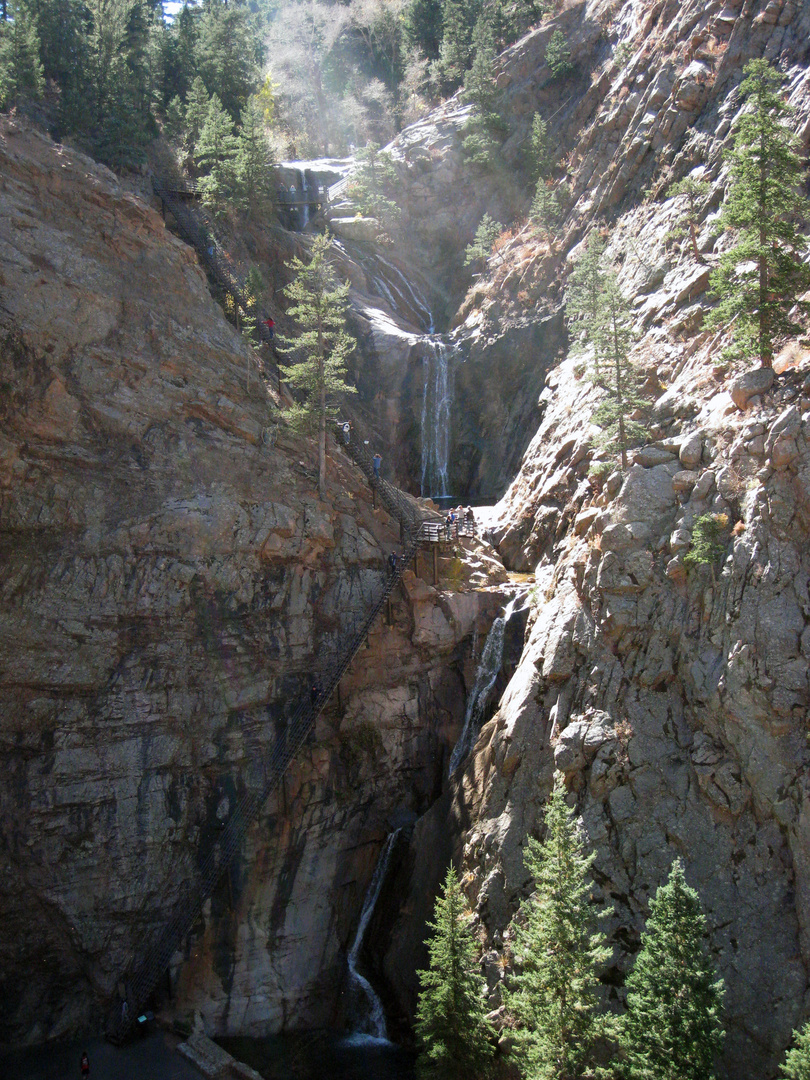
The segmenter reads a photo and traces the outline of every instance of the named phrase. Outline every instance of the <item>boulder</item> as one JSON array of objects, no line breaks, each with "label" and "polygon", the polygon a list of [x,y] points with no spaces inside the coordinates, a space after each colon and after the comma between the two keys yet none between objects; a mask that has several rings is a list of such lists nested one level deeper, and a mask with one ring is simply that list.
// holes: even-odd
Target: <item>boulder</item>
[{"label": "boulder", "polygon": [[681,444],[679,452],[679,458],[682,465],[687,469],[692,469],[700,463],[703,450],[703,436],[699,433],[694,433],[686,438]]},{"label": "boulder", "polygon": [[750,404],[752,398],[760,396],[770,390],[774,381],[774,371],[770,368],[760,368],[744,373],[733,380],[729,387],[729,392],[732,399],[737,408],[744,411]]},{"label": "boulder", "polygon": [[657,446],[652,445],[641,448],[633,453],[633,462],[645,468],[651,468],[659,465],[671,463],[675,456],[669,451]]},{"label": "boulder", "polygon": [[675,474],[672,479],[672,485],[674,490],[679,493],[691,491],[695,486],[699,478],[699,472],[690,470],[682,470]]}]

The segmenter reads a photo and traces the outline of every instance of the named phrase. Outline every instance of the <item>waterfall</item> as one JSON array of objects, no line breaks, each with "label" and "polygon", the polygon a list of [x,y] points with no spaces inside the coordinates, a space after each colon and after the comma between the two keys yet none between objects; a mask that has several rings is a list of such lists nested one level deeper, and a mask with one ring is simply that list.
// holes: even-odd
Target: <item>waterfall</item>
[{"label": "waterfall", "polygon": [[348,963],[350,986],[350,1019],[355,1033],[374,1037],[378,1039],[387,1040],[387,1028],[382,1004],[369,981],[358,971],[357,964],[368,925],[372,916],[387,873],[392,851],[401,828],[389,835],[379,857],[366,894],[356,934],[348,956]]},{"label": "waterfall", "polygon": [[451,413],[454,385],[450,348],[443,342],[434,338],[425,338],[423,399],[421,419],[422,459],[421,492],[423,496],[443,497],[448,495],[448,475]]},{"label": "waterfall", "polygon": [[477,736],[487,699],[496,679],[502,663],[505,632],[505,628],[518,600],[517,596],[510,600],[502,615],[495,619],[488,634],[476,674],[476,680],[468,701],[461,734],[452,752],[449,768],[449,776],[453,775],[471,750]]}]

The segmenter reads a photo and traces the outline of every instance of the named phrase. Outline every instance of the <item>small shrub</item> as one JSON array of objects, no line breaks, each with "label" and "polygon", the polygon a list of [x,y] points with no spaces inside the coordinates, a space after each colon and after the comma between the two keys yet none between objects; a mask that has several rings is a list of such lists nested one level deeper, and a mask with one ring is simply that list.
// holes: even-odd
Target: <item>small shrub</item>
[{"label": "small shrub", "polygon": [[558,28],[551,36],[546,46],[545,59],[553,79],[561,79],[573,71],[570,55],[570,48],[562,32]]},{"label": "small shrub", "polygon": [[713,568],[725,552],[725,540],[723,535],[728,528],[729,520],[727,514],[706,514],[697,518],[694,524],[690,549],[683,561],[688,569],[696,569],[701,565],[708,565]]},{"label": "small shrub", "polygon": [[614,468],[614,463],[611,461],[596,461],[591,466],[588,473],[588,479],[594,484],[598,486],[603,485]]}]

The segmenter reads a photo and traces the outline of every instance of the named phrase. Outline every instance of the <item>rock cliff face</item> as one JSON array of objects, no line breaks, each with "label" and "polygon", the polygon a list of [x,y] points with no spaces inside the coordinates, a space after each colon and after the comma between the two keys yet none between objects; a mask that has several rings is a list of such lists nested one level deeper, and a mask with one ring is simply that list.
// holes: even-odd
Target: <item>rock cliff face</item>
[{"label": "rock cliff face", "polygon": [[[168,234],[158,214],[121,189],[113,176],[83,157],[3,119],[0,129],[0,388],[0,704],[0,915],[4,928],[0,950],[0,1037],[4,1042],[44,1039],[97,1023],[127,964],[171,912],[189,875],[245,787],[257,782],[255,764],[369,604],[397,535],[385,513],[373,511],[360,474],[338,448],[329,457],[329,501],[317,500],[311,449],[287,434],[251,351],[223,317],[191,250]],[[411,574],[314,734],[206,915],[176,972],[179,1010],[202,1013],[211,1033],[253,1033],[325,1022],[337,1016],[345,953],[381,841],[391,826],[423,812],[438,792],[443,762],[463,716],[464,680],[472,678],[471,643],[497,611],[503,571],[478,543],[463,566],[442,562],[438,589]]]},{"label": "rock cliff face", "polygon": [[[554,767],[565,772],[572,804],[594,849],[597,892],[615,911],[610,930],[616,949],[604,992],[616,1009],[653,893],[678,855],[707,907],[711,950],[726,985],[726,1037],[722,1076],[773,1078],[793,1028],[805,1021],[810,944],[807,810],[810,608],[808,547],[810,443],[810,353],[793,345],[779,358],[777,379],[757,371],[735,380],[717,360],[723,337],[702,331],[710,268],[722,247],[711,227],[723,192],[722,152],[741,102],[735,89],[750,55],[780,60],[805,148],[810,134],[810,4],[574,4],[560,17],[578,69],[564,85],[550,81],[542,56],[552,21],[511,49],[500,61],[499,83],[516,124],[504,154],[515,153],[536,108],[547,117],[570,176],[573,201],[554,250],[519,227],[466,298],[456,319],[460,341],[519,326],[530,300],[547,319],[562,299],[562,277],[588,227],[598,224],[610,229],[609,255],[620,268],[620,286],[632,302],[638,339],[632,356],[647,375],[652,442],[603,484],[589,477],[598,433],[588,419],[600,397],[575,359],[558,363],[539,347],[534,359],[548,371],[540,401],[542,420],[498,512],[492,534],[508,567],[535,573],[535,599],[522,658],[453,797],[441,812],[456,830],[455,850],[489,951],[484,958],[495,1008],[503,969],[497,961],[511,918],[528,887],[522,854],[526,836],[539,834]],[[679,217],[678,201],[666,197],[667,184],[695,168],[714,185],[697,235],[702,264],[666,237]],[[722,551],[715,565],[687,571],[684,561],[698,518],[720,514]],[[393,912],[394,932],[381,943],[395,967],[408,919]],[[429,870],[417,865],[405,909],[424,892]],[[420,822],[421,840],[437,831],[438,806]],[[413,984],[401,991],[412,1009]]]}]

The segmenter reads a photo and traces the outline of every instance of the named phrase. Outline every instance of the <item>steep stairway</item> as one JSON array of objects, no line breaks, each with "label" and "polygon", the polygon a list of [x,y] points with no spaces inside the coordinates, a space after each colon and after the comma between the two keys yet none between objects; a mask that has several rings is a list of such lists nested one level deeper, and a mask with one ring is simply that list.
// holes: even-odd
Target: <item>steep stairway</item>
[{"label": "steep stairway", "polygon": [[[248,297],[245,283],[235,271],[196,213],[189,205],[177,185],[152,175],[153,192],[160,199],[164,212],[168,210],[174,219],[177,230],[185,241],[194,248],[212,278],[226,294],[230,294],[240,309],[248,314],[253,306]],[[263,320],[266,316],[255,314],[255,329],[261,340],[268,343],[272,342],[273,336]]]},{"label": "steep stairway", "polygon": [[403,551],[393,572],[389,574],[358,628],[345,644],[331,668],[322,678],[317,690],[303,699],[267,759],[260,763],[262,780],[255,790],[248,790],[235,807],[216,841],[201,864],[195,882],[186,882],[183,894],[172,917],[159,933],[133,961],[122,980],[123,994],[111,1008],[106,1027],[107,1037],[114,1042],[122,1042],[136,1025],[138,1016],[169,967],[171,960],[199,917],[204,904],[242,847],[249,828],[257,821],[268,798],[280,782],[287,768],[303,746],[317,719],[365,641],[374,622],[422,544],[429,539],[429,529],[425,527],[417,504],[387,482],[375,476],[371,455],[351,430],[340,427],[337,436],[366,475],[385,508],[400,523]]}]

